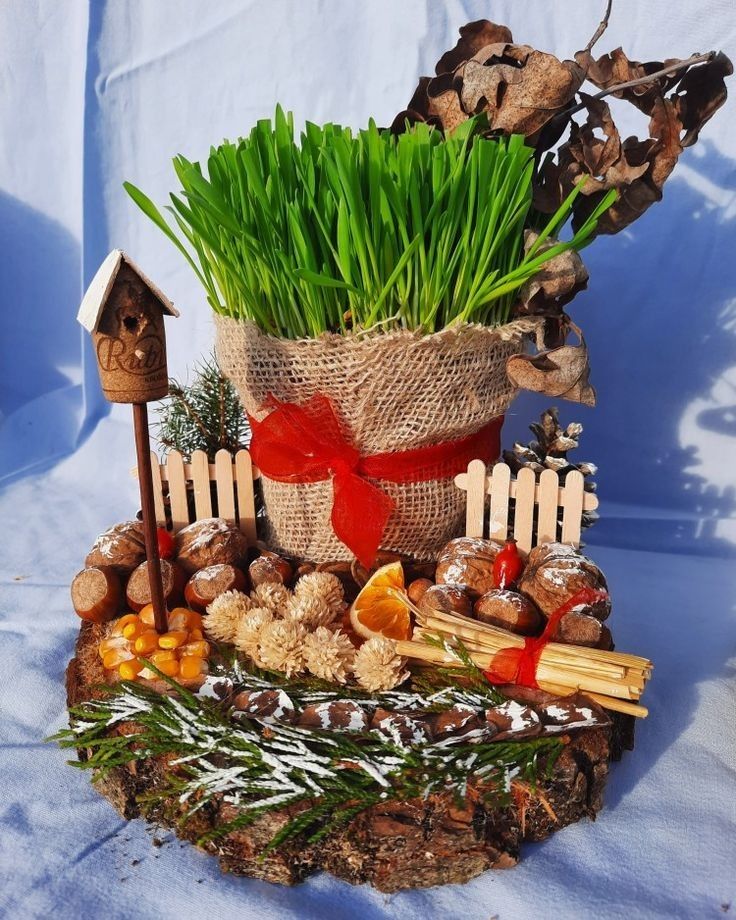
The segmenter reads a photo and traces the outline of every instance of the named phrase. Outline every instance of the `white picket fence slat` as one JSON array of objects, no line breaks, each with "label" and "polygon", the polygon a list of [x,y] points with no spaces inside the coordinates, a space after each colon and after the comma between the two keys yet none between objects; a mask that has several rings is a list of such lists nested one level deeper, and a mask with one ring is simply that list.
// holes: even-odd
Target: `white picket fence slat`
[{"label": "white picket fence slat", "polygon": [[[173,450],[167,453],[162,463],[155,452],[151,453],[156,518],[159,525],[166,525],[165,501],[168,497],[172,525],[175,532],[196,520],[217,516],[238,525],[251,545],[257,540],[254,482],[261,475],[252,463],[249,452],[243,448],[234,455],[222,448],[216,455],[214,463],[209,463],[206,451],[194,451],[190,462],[185,462],[180,452]],[[194,510],[190,510],[189,493],[193,494]],[[211,485],[215,482],[214,501]]]},{"label": "white picket fence slat", "polygon": [[[466,471],[455,477],[455,485],[466,492],[466,535],[476,537],[488,537],[504,541],[508,532],[511,501],[515,502],[513,536],[522,550],[527,552],[536,544],[558,540],[576,546],[580,544],[582,513],[599,507],[596,494],[584,491],[584,478],[577,470],[570,471],[562,485],[554,470],[544,470],[538,480],[531,469],[523,468],[514,479],[508,464],[498,463],[488,470],[482,460],[472,460]],[[155,509],[158,524],[166,524],[165,499],[168,498],[173,529],[177,531],[195,520],[217,515],[237,524],[252,545],[257,540],[254,483],[260,476],[247,449],[242,449],[234,455],[223,449],[216,454],[215,463],[209,463],[205,451],[195,451],[187,464],[178,451],[169,451],[162,464],[152,452]],[[188,492],[193,492],[194,510],[190,510]],[[560,509],[563,521],[559,527]],[[213,504],[212,481],[215,485]]]},{"label": "white picket fence slat", "polygon": [[[507,537],[510,503],[514,501],[514,536],[521,550],[528,552],[534,545],[557,540],[576,546],[580,544],[583,511],[594,511],[598,506],[598,496],[584,490],[584,478],[577,469],[568,473],[562,485],[555,470],[545,470],[537,480],[533,471],[525,467],[514,480],[507,464],[499,463],[487,471],[482,461],[474,460],[469,463],[467,471],[455,477],[455,485],[467,493],[466,516],[466,532],[468,536],[486,537],[486,516],[488,521],[487,536],[500,541]],[[557,525],[562,508],[562,525]]]}]

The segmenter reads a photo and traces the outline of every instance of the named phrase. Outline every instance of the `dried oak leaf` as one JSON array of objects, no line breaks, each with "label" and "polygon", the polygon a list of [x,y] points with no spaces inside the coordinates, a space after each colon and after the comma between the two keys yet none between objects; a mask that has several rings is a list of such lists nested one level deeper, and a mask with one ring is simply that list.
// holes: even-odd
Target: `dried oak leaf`
[{"label": "dried oak leaf", "polygon": [[495,44],[482,49],[455,71],[456,78],[462,78],[460,94],[463,109],[470,114],[486,111],[490,128],[505,134],[523,134],[531,143],[544,125],[566,108],[574,98],[585,77],[584,70],[574,61],[561,61],[550,54],[538,51],[527,45]]},{"label": "dried oak leaf", "polygon": [[[732,72],[732,64],[724,54],[717,54],[710,60],[633,87],[627,87],[611,94],[629,102],[649,117],[648,138],[641,140],[631,137],[622,142],[606,102],[583,93],[579,95],[587,110],[587,120],[582,126],[572,121],[569,140],[559,148],[556,161],[550,154],[540,169],[534,203],[542,211],[552,212],[577,183],[586,178],[583,194],[575,204],[574,226],[580,226],[599,202],[606,190],[616,187],[620,197],[598,222],[597,233],[614,233],[626,227],[662,196],[663,184],[671,173],[684,147],[694,143],[702,126],[722,104],[726,96],[724,78]],[[677,60],[642,63],[629,60],[620,48],[590,63],[587,79],[602,89],[645,77],[665,67],[678,64]]]},{"label": "dried oak leaf", "polygon": [[470,59],[479,51],[487,46],[501,43],[508,44],[513,42],[512,32],[505,26],[496,24],[484,19],[469,23],[459,29],[460,37],[455,47],[443,55],[437,63],[435,70],[436,75],[454,72],[462,63]]},{"label": "dried oak leaf", "polygon": [[[566,304],[587,287],[589,275],[578,252],[573,250],[568,250],[544,263],[539,272],[522,286],[519,293],[517,313],[524,315],[559,315]],[[527,253],[539,236],[535,231],[526,230],[524,248]],[[540,253],[557,244],[557,239],[549,239],[538,248]]]},{"label": "dried oak leaf", "polygon": [[570,322],[569,327],[579,336],[580,345],[565,345],[540,352],[536,355],[522,354],[512,356],[507,360],[506,367],[508,378],[514,386],[546,395],[570,400],[594,407],[596,400],[595,390],[589,383],[590,369],[586,344],[578,327]]},{"label": "dried oak leaf", "polygon": [[407,108],[395,118],[391,129],[397,132],[404,130],[406,122],[427,121],[450,131],[474,114],[487,111],[491,130],[506,134],[524,134],[532,144],[539,131],[552,119],[570,105],[585,77],[585,68],[573,60],[561,61],[552,55],[538,51],[527,45],[516,45],[508,28],[481,19],[461,28],[458,44],[437,62],[435,78],[422,77]]}]

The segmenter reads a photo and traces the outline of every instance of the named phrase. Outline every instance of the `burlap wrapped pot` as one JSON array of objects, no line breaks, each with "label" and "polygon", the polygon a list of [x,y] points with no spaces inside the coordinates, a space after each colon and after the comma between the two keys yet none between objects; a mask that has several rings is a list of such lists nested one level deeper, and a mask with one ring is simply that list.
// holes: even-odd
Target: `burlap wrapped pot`
[{"label": "burlap wrapped pot", "polygon": [[[262,409],[269,396],[299,405],[319,392],[330,399],[346,435],[363,456],[427,446],[468,437],[506,411],[517,393],[506,374],[506,360],[521,350],[523,337],[538,328],[536,319],[521,319],[499,328],[467,324],[428,335],[405,331],[356,335],[324,334],[316,339],[290,340],[265,335],[253,323],[215,316],[217,359],[222,370],[234,384],[247,412],[260,421],[267,413]],[[266,520],[262,538],[276,551],[317,562],[352,559],[352,554],[333,532],[330,521],[333,494],[331,481],[294,485],[262,477]],[[448,540],[463,532],[465,497],[449,478],[413,483],[376,482],[396,503],[383,536],[382,548],[423,560],[432,559]]]}]

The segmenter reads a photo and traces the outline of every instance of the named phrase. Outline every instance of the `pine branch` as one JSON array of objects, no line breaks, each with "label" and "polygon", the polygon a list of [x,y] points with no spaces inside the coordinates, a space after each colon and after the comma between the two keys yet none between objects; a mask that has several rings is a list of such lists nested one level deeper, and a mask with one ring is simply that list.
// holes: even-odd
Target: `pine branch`
[{"label": "pine branch", "polygon": [[[469,780],[480,785],[485,793],[504,801],[511,771],[532,783],[542,764],[549,764],[563,748],[558,738],[542,738],[516,742],[473,744],[459,738],[455,744],[431,743],[405,748],[376,733],[355,737],[281,724],[269,725],[267,733],[247,718],[232,719],[223,704],[192,695],[162,696],[137,683],[124,682],[104,691],[104,697],[71,709],[71,726],[52,737],[63,748],[84,749],[88,758],[77,766],[102,775],[133,760],[173,756],[178,774],[171,787],[151,793],[154,801],[174,795],[188,808],[185,818],[216,797],[230,804],[239,812],[233,822],[210,833],[209,839],[246,825],[262,813],[317,799],[317,804],[296,816],[270,841],[269,850],[305,833],[316,841],[380,800],[404,800],[442,791],[464,798]],[[446,706],[465,701],[480,707],[484,702],[476,688],[445,687],[424,697],[420,692],[391,692],[365,702],[390,708],[429,709],[444,691]],[[241,687],[261,689],[269,682],[235,667],[231,677]],[[327,692],[296,685],[283,689],[303,703]],[[110,732],[121,722],[137,726],[137,734],[123,736]],[[332,689],[332,699],[345,698],[344,688]]]}]

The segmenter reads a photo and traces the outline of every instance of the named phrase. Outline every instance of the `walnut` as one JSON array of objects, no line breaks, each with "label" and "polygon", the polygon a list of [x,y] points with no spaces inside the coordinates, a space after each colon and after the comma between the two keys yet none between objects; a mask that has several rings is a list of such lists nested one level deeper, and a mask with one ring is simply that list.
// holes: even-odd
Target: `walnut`
[{"label": "walnut", "polygon": [[189,575],[205,567],[220,564],[229,564],[241,568],[246,560],[248,546],[246,537],[237,527],[220,518],[209,518],[194,522],[178,532],[175,538],[175,545],[177,561]]},{"label": "walnut", "polygon": [[497,554],[502,548],[501,544],[490,540],[467,537],[461,537],[451,541],[442,549],[437,562],[435,579],[438,584],[466,585],[471,593],[476,597],[483,595],[496,586],[493,576],[493,564]]},{"label": "walnut", "polygon": [[[607,584],[602,572],[593,562],[571,546],[559,543],[541,544],[531,550],[525,570],[519,582],[519,591],[531,599],[545,616],[549,616],[583,588],[607,591]],[[608,617],[611,608],[610,599],[606,598],[586,607],[585,612],[602,621]]]}]

